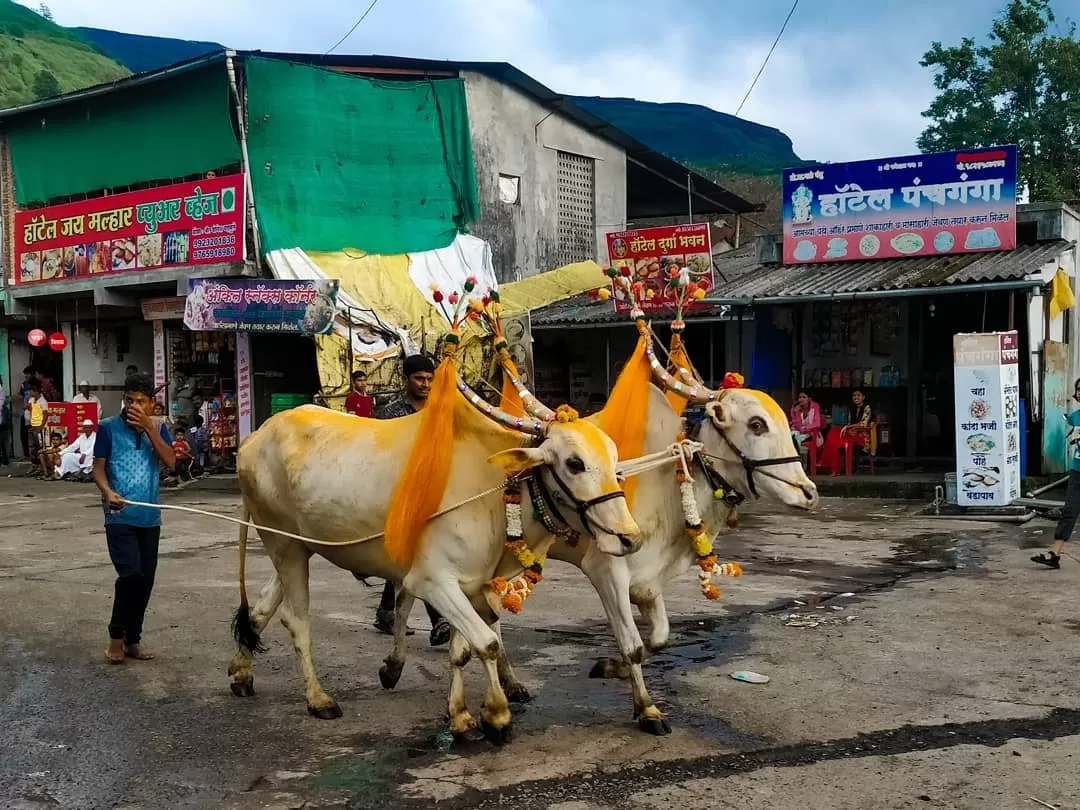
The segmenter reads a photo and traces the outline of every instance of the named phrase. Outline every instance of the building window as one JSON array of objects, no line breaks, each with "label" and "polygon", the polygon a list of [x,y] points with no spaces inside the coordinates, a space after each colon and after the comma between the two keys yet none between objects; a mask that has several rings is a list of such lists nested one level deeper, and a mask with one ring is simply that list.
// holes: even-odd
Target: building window
[{"label": "building window", "polygon": [[500,174],[498,180],[498,192],[500,202],[509,205],[517,205],[520,201],[520,177],[506,174]]},{"label": "building window", "polygon": [[557,156],[558,254],[560,265],[596,258],[595,199],[595,159],[560,151]]}]

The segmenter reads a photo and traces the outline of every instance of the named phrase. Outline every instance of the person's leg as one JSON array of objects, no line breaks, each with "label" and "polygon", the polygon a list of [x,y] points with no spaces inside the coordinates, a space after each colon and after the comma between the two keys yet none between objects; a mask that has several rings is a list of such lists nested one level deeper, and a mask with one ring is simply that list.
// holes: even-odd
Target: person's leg
[{"label": "person's leg", "polygon": [[376,612],[375,626],[382,634],[394,635],[395,608],[396,600],[394,584],[388,579],[385,583],[379,606]]},{"label": "person's leg", "polygon": [[108,627],[110,642],[106,655],[113,663],[122,663],[124,659],[124,640],[127,628],[131,626],[135,609],[139,602],[142,589],[138,542],[133,527],[117,524],[107,524],[105,530],[109,555],[117,574],[114,591],[114,603]]},{"label": "person's leg", "polygon": [[1080,513],[1080,472],[1070,470],[1061,518],[1054,531],[1054,541],[1049,552],[1033,556],[1031,561],[1053,568],[1060,568],[1060,557],[1063,551],[1066,541],[1070,539]]},{"label": "person's leg", "polygon": [[141,636],[144,617],[149,603],[156,575],[160,534],[160,526],[156,527],[140,527],[135,530],[138,545],[141,587],[137,594],[137,601],[133,606],[130,623],[125,630],[124,641],[125,653],[129,657],[145,660],[154,657],[140,649]]},{"label": "person's leg", "polygon": [[424,605],[432,625],[429,637],[429,642],[431,646],[441,646],[449,643],[451,635],[451,627],[447,619],[441,616],[437,610],[425,602]]},{"label": "person's leg", "polygon": [[20,439],[24,457],[30,458],[29,439],[29,435],[28,426],[24,420],[20,419]]}]

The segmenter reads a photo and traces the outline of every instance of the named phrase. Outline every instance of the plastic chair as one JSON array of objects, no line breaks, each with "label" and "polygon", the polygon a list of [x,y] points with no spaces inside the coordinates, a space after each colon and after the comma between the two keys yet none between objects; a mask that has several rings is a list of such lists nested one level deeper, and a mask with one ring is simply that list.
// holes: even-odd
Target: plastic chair
[{"label": "plastic chair", "polygon": [[847,477],[851,477],[853,473],[853,459],[858,450],[862,450],[867,457],[870,474],[875,474],[875,460],[877,448],[878,430],[878,424],[876,419],[867,428],[849,427],[842,450],[845,456],[845,473]]}]

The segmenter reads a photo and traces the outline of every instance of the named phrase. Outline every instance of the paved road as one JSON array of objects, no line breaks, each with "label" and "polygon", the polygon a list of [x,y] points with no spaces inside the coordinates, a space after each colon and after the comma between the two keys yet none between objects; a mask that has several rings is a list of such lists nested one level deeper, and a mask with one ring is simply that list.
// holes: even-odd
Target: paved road
[{"label": "paved road", "polygon": [[[587,678],[593,659],[614,652],[597,599],[578,571],[555,564],[522,615],[507,622],[507,648],[537,699],[516,711],[514,743],[498,751],[479,740],[452,747],[442,730],[447,682],[445,652],[427,648],[425,632],[415,635],[414,655],[394,693],[379,688],[376,670],[389,645],[370,626],[379,591],[320,561],[312,566],[315,655],[324,686],[346,709],[341,721],[317,721],[306,714],[299,672],[283,628],[267,629],[268,652],[257,661],[255,698],[233,698],[225,671],[233,651],[228,625],[237,601],[235,531],[227,523],[184,515],[167,516],[158,584],[147,623],[147,641],[160,654],[157,661],[110,668],[101,661],[112,582],[97,505],[87,487],[2,479],[0,497],[0,808],[357,808],[504,807],[573,810],[668,807],[753,810],[797,808],[1037,808],[1031,796],[1058,808],[1080,808],[1080,699],[1077,694],[1080,564],[1071,560],[1057,573],[1026,565],[1027,548],[1045,542],[1051,526],[1038,520],[1021,527],[920,517],[911,505],[831,500],[813,517],[747,509],[742,530],[727,540],[724,556],[743,562],[747,576],[726,582],[720,606],[700,599],[692,572],[672,586],[668,602],[674,620],[673,647],[648,665],[648,683],[676,728],[670,738],[652,738],[635,730],[627,685]],[[233,514],[235,497],[189,489],[170,499]],[[253,590],[270,570],[257,542],[248,561]],[[742,685],[726,676],[741,668],[771,675],[767,686]],[[480,704],[480,672],[470,665],[470,705]],[[427,629],[419,609],[411,622]]]}]

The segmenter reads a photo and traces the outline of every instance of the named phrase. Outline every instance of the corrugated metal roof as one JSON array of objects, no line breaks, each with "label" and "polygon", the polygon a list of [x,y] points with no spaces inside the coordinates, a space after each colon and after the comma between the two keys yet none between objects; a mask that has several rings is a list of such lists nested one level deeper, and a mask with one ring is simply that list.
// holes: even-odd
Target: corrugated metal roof
[{"label": "corrugated metal roof", "polygon": [[[631,322],[628,313],[615,311],[612,301],[591,300],[587,295],[581,295],[531,312],[531,328],[536,329],[545,329],[563,326],[570,327],[599,326],[619,324],[623,325]],[[726,305],[694,308],[692,320],[729,320],[731,307]]]},{"label": "corrugated metal roof", "polygon": [[[775,264],[759,265],[747,272],[740,262],[738,276],[716,284],[706,300],[717,303],[749,303],[763,299],[784,299],[815,295],[837,295],[960,285],[981,282],[1000,282],[1019,281],[1038,271],[1047,263],[1054,260],[1075,243],[1063,239],[1018,247],[1015,251],[869,261],[858,261],[789,266]],[[724,255],[717,260],[717,269],[723,272]]]},{"label": "corrugated metal roof", "polygon": [[[1075,245],[1071,241],[1056,240],[1018,247],[1015,251],[1004,252],[791,266],[759,263],[753,243],[714,257],[716,268],[716,285],[704,301],[712,306],[696,308],[686,316],[688,320],[728,319],[730,304],[778,303],[809,296],[821,296],[962,286],[966,284],[1022,281]],[[627,314],[615,312],[613,303],[590,299],[586,294],[533,311],[531,318],[533,328],[598,326],[626,322]]]}]

